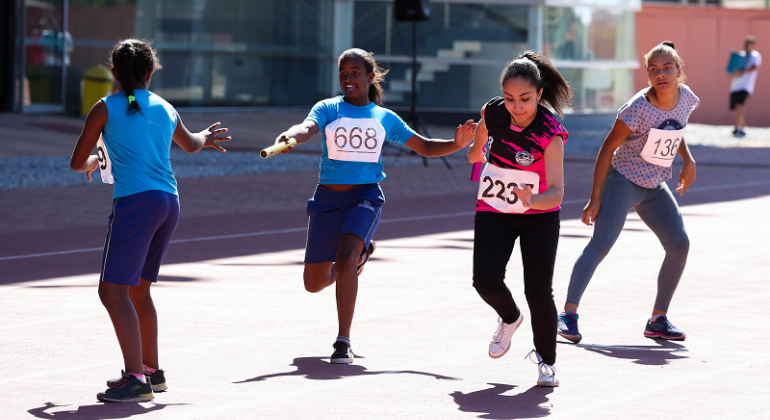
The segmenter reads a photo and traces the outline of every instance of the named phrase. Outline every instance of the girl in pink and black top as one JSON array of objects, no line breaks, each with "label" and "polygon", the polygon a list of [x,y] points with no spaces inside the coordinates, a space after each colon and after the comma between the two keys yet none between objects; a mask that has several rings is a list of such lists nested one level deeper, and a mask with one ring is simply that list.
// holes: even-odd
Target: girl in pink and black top
[{"label": "girl in pink and black top", "polygon": [[[513,334],[524,319],[504,281],[506,268],[516,240],[520,238],[526,298],[530,309],[535,349],[532,353],[539,364],[538,386],[559,386],[554,366],[555,360],[557,314],[552,293],[552,280],[560,226],[559,211],[563,196],[563,157],[567,131],[544,105],[549,105],[561,117],[563,108],[570,106],[572,93],[567,83],[546,58],[534,51],[526,51],[507,64],[500,77],[504,97],[495,97],[483,106],[474,144],[469,149],[468,156],[471,163],[487,162],[480,177],[475,220],[473,283],[480,296],[499,314],[500,322],[489,347],[489,357],[499,358],[507,352]],[[487,142],[489,150],[488,162],[482,150]]]}]

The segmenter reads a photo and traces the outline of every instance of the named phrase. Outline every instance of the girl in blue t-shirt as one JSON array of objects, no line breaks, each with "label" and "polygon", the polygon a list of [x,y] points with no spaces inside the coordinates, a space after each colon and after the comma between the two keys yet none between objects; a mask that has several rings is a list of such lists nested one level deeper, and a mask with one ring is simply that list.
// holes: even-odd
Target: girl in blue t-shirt
[{"label": "girl in blue t-shirt", "polygon": [[[207,146],[225,152],[216,142],[230,140],[230,137],[215,137],[228,131],[217,123],[198,133],[189,132],[172,106],[148,89],[153,72],[161,68],[155,49],[147,41],[128,39],[115,44],[109,55],[113,74],[120,84],[122,92],[101,99],[91,108],[69,164],[73,170],[86,173],[90,183],[92,172],[101,167],[103,179],[108,180],[108,169],[114,182],[114,198],[103,255],[98,293],[111,318],[122,352],[125,366],[120,379],[107,381],[108,389],[96,395],[103,402],[139,402],[152,400],[155,392],[166,391],[165,376],[158,363],[157,316],[149,287],[157,281],[159,269],[179,218],[179,204],[177,186],[169,160],[172,139],[187,153],[194,153]],[[91,155],[95,147],[98,154]]]},{"label": "girl in blue t-shirt", "polygon": [[293,126],[277,137],[276,143],[286,142],[293,137],[300,145],[320,131],[322,136],[322,150],[319,183],[312,198],[308,200],[307,212],[310,216],[305,257],[304,284],[307,291],[317,293],[336,282],[336,289],[339,329],[330,363],[353,363],[353,354],[350,348],[350,333],[358,287],[358,276],[362,273],[364,265],[376,248],[373,237],[381,216],[381,209],[385,199],[378,183],[384,179],[381,151],[385,140],[401,143],[423,156],[434,157],[448,155],[465,147],[472,141],[476,124],[470,119],[456,129],[454,140],[428,139],[416,133],[393,112],[381,107],[384,96],[380,83],[387,72],[379,67],[371,53],[355,48],[343,52],[338,59],[339,81],[343,95],[318,102],[312,109],[304,122]]}]

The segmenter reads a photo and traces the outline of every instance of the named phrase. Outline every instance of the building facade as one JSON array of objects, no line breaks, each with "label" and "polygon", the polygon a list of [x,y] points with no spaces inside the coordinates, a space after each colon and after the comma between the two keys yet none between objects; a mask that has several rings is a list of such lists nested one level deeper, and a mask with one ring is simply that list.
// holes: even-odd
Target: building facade
[{"label": "building facade", "polygon": [[431,0],[429,20],[415,23],[394,20],[393,0],[6,0],[0,54],[5,59],[0,103],[4,111],[49,112],[79,109],[81,75],[92,66],[106,63],[108,49],[119,39],[130,37],[153,39],[164,68],[153,77],[151,89],[177,106],[208,107],[253,106],[270,107],[307,106],[339,92],[335,58],[347,48],[358,47],[370,51],[389,72],[384,86],[387,106],[397,109],[409,107],[411,99],[411,61],[412,29],[416,28],[417,58],[420,70],[417,75],[417,105],[420,110],[477,112],[486,100],[500,93],[498,76],[505,63],[527,48],[542,51],[562,73],[575,90],[574,113],[614,112],[634,91],[633,71],[639,67],[635,35],[635,14],[640,8],[640,0]]}]

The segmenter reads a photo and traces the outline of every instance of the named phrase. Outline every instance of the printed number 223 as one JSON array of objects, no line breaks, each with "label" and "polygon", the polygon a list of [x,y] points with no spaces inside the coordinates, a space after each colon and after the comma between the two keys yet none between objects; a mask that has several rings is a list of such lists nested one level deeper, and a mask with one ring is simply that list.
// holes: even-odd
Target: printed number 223
[{"label": "printed number 223", "polygon": [[[515,204],[519,200],[516,190],[518,188],[518,184],[513,182],[506,184],[502,181],[498,180],[494,180],[487,175],[483,180],[484,183],[488,182],[490,184],[482,194],[482,197],[487,198],[497,198],[506,202],[511,205]],[[491,193],[491,192],[495,186],[501,187],[496,194]],[[529,188],[534,188],[534,184],[522,184],[531,187]],[[508,190],[510,190],[509,197],[504,196]]]}]

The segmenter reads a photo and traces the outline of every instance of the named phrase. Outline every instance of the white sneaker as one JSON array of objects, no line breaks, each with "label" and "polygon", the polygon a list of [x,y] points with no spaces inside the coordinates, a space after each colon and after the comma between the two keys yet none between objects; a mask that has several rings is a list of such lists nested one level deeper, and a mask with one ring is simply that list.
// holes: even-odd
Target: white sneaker
[{"label": "white sneaker", "polygon": [[500,320],[499,326],[494,334],[489,346],[489,356],[493,358],[499,358],[506,354],[510,347],[512,336],[523,321],[523,313],[519,317],[514,323],[508,324],[505,323]]},{"label": "white sneaker", "polygon": [[[544,387],[559,387],[559,381],[556,377],[556,371],[555,366],[544,363],[540,355],[534,349],[527,354],[525,358],[529,358],[533,362],[538,364],[538,370],[539,374],[537,384],[537,386]],[[531,354],[535,354],[536,360],[532,360]]]}]

